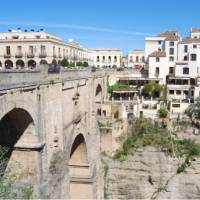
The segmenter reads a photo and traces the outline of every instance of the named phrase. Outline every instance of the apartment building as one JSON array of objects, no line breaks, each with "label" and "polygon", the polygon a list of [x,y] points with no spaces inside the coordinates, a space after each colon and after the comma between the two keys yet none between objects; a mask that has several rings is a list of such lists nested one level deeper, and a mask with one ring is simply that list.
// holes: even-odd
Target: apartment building
[{"label": "apartment building", "polygon": [[94,53],[94,62],[95,66],[99,68],[110,67],[117,67],[117,68],[121,67],[122,53],[123,52],[119,49],[115,48],[93,48],[95,49],[91,49]]},{"label": "apartment building", "polygon": [[0,33],[0,67],[8,69],[15,68],[13,69],[24,68],[34,68],[38,65],[43,64],[49,64],[53,63],[56,64],[60,62],[63,58],[67,58],[71,61],[75,62],[80,61],[92,61],[91,52],[87,49],[82,47],[72,39],[68,41],[68,43],[63,42],[62,38],[49,33],[41,29],[38,31],[32,30],[30,31],[18,29],[19,30],[9,30],[8,32],[4,32]]},{"label": "apartment building", "polygon": [[176,60],[177,60],[177,53],[178,43],[181,39],[180,32],[176,31],[169,30],[152,37],[147,37],[145,40],[145,58],[148,64],[149,78],[159,78],[164,85],[166,82],[166,76],[174,69]]},{"label": "apartment building", "polygon": [[144,50],[134,50],[128,53],[128,66],[134,68],[140,68],[145,66],[145,54]]}]

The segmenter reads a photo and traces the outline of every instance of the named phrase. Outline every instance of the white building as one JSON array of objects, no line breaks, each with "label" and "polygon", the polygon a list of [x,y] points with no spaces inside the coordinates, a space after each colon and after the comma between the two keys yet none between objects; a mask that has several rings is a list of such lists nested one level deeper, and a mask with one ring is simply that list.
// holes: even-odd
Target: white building
[{"label": "white building", "polygon": [[122,51],[120,49],[114,48],[95,48],[91,50],[95,51],[94,52],[94,62],[95,66],[99,68],[106,67],[117,67],[117,68],[121,67]]},{"label": "white building", "polygon": [[145,40],[145,58],[148,63],[149,77],[150,78],[160,78],[162,83],[166,84],[166,76],[174,70],[176,59],[177,61],[177,51],[178,43],[181,39],[179,32],[175,31],[166,31],[162,33],[152,37],[147,37]]},{"label": "white building", "polygon": [[130,67],[137,68],[144,67],[145,65],[145,52],[142,50],[135,50],[128,53],[128,66]]},{"label": "white building", "polygon": [[0,68],[34,68],[40,64],[44,64],[48,63],[49,64],[53,63],[57,64],[59,62],[64,58],[68,58],[69,60],[74,62],[81,61],[91,61],[92,57],[89,50],[79,46],[74,40],[71,40],[67,43],[63,42],[61,38],[54,35],[46,32],[42,28],[38,31],[31,30],[30,32],[26,30],[25,31],[19,30],[10,30],[7,32],[0,33]]}]

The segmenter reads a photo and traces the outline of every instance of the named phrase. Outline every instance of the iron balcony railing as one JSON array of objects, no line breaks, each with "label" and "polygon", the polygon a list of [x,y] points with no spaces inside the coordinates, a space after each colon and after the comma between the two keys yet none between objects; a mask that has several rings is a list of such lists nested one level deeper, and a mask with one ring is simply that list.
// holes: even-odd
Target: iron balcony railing
[{"label": "iron balcony railing", "polygon": [[4,58],[11,58],[11,54],[9,54],[5,53],[4,56]]},{"label": "iron balcony railing", "polygon": [[35,56],[36,55],[32,52],[28,52],[30,53],[27,53],[27,58],[34,58]]},{"label": "iron balcony railing", "polygon": [[39,54],[39,58],[46,58],[47,56],[46,52],[41,53]]}]

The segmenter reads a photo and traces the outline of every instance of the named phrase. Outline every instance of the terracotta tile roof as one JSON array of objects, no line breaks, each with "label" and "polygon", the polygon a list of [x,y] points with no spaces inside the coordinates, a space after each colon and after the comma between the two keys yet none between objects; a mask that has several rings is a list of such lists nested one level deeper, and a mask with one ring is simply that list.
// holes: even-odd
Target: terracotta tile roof
[{"label": "terracotta tile roof", "polygon": [[178,41],[180,37],[179,36],[178,32],[176,31],[165,31],[165,32],[158,34],[157,37],[166,37],[166,40],[174,41]]},{"label": "terracotta tile roof", "polygon": [[150,57],[166,57],[166,52],[156,51],[155,51],[148,56]]},{"label": "terracotta tile roof", "polygon": [[192,28],[191,31],[193,33],[195,33],[200,32],[200,28]]},{"label": "terracotta tile roof", "polygon": [[200,43],[200,39],[198,38],[183,38],[185,39],[181,39],[183,40],[178,43],[180,44],[185,44],[196,43]]}]

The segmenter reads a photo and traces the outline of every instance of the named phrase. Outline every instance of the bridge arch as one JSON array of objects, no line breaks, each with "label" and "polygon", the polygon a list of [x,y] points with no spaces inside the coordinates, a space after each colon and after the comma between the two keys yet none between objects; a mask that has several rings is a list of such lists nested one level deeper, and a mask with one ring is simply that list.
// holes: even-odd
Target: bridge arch
[{"label": "bridge arch", "polygon": [[34,186],[37,181],[37,176],[38,156],[37,152],[33,148],[35,143],[37,143],[36,131],[35,124],[31,115],[26,110],[19,108],[14,108],[8,112],[2,117],[0,119],[0,147],[2,151],[0,152],[2,160],[0,161],[4,163],[4,166],[2,173],[2,178],[8,172],[15,175],[17,179],[17,182],[20,182],[20,185],[27,185],[28,184],[34,187]]},{"label": "bridge arch", "polygon": [[69,163],[69,168],[70,188],[70,198],[73,199],[93,199],[93,185],[91,171],[92,171],[88,161],[88,155],[86,142],[83,134],[78,134],[75,138],[71,147]]},{"label": "bridge arch", "polygon": [[80,134],[76,136],[72,145],[70,153],[69,164],[78,165],[83,165],[88,163],[87,153],[87,149],[85,139],[83,135],[81,134]]},{"label": "bridge arch", "polygon": [[95,97],[96,101],[101,101],[103,97],[103,93],[102,86],[99,84],[98,84],[95,91]]}]

